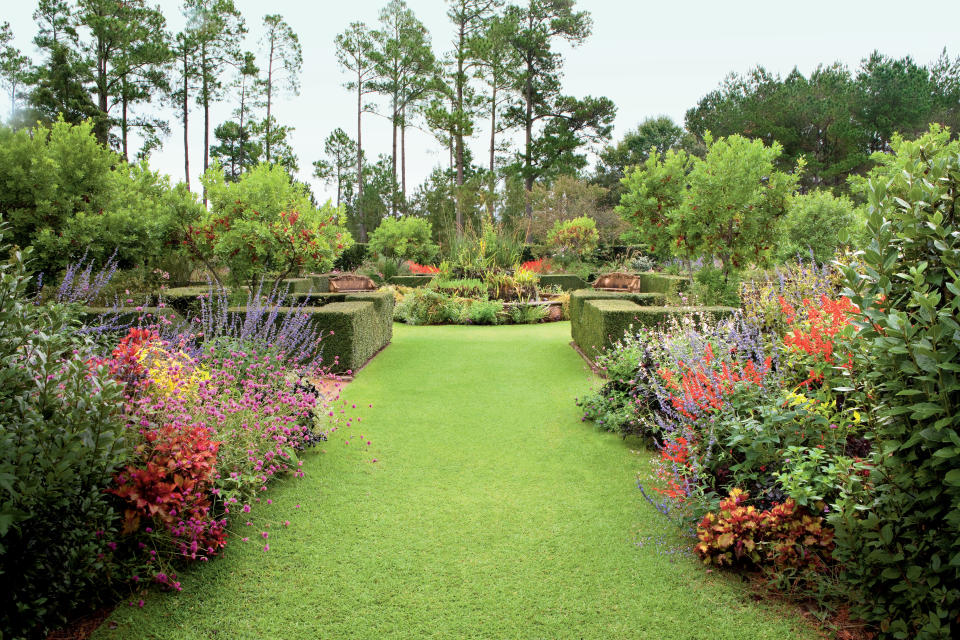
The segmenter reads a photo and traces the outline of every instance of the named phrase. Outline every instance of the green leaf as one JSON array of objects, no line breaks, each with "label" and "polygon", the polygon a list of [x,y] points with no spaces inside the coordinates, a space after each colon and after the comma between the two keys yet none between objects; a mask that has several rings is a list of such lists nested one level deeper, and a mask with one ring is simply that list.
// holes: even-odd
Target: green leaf
[{"label": "green leaf", "polygon": [[953,469],[946,473],[943,479],[944,484],[951,486],[960,486],[960,468],[956,469]]}]

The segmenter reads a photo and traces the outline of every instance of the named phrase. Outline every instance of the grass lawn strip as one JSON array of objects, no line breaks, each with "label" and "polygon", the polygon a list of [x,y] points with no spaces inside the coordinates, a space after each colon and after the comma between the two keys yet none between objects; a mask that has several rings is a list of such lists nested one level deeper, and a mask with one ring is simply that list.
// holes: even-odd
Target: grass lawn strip
[{"label": "grass lawn strip", "polygon": [[[595,383],[569,342],[568,322],[500,327],[395,327],[394,341],[344,392],[363,410],[361,423],[333,434],[323,453],[306,457],[306,479],[281,481],[268,495],[274,504],[259,507],[257,527],[238,526],[224,557],[182,574],[183,593],[150,595],[143,608],[121,605],[94,638],[381,638],[385,637],[530,638],[771,639],[820,637],[793,609],[751,599],[737,577],[706,572],[695,559],[676,550],[683,544],[674,527],[643,500],[632,481],[637,469],[647,470],[649,453],[632,451],[636,444],[582,425],[572,399]],[[264,552],[260,531],[269,531],[270,551]]]}]

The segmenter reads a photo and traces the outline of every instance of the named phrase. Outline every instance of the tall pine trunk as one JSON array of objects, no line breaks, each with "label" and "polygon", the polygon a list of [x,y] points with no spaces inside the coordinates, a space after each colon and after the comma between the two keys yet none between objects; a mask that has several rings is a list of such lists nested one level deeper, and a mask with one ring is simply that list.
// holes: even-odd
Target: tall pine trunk
[{"label": "tall pine trunk", "polygon": [[362,112],[362,104],[363,82],[361,73],[358,69],[357,97],[357,177],[358,191],[356,209],[356,214],[358,222],[358,230],[359,240],[362,244],[367,242],[367,233],[362,211],[363,185],[362,162],[362,128],[361,124]]},{"label": "tall pine trunk", "polygon": [[[201,49],[202,94],[204,111],[204,138],[203,167],[205,173],[209,166],[209,139],[210,131],[209,90],[209,75],[207,69],[206,49],[204,45]],[[207,205],[206,187],[204,185],[203,192],[203,205]]]},{"label": "tall pine trunk", "polygon": [[265,148],[266,162],[270,164],[271,154],[270,144],[271,142],[271,118],[272,96],[272,70],[274,57],[275,41],[271,37],[270,48],[270,52],[268,62],[267,95],[267,114],[265,136]]},{"label": "tall pine trunk", "polygon": [[489,185],[488,211],[492,219],[494,211],[494,195],[496,187],[495,160],[495,146],[496,130],[497,84],[495,78],[492,89],[491,112],[491,125],[489,156],[489,172],[490,170]]},{"label": "tall pine trunk", "polygon": [[185,182],[188,192],[190,189],[189,143],[188,128],[188,115],[189,111],[188,92],[188,53],[184,45],[183,58],[183,100],[182,104],[184,152]]},{"label": "tall pine trunk", "polygon": [[525,240],[528,244],[532,242],[532,224],[533,220],[532,199],[533,176],[531,169],[532,158],[531,153],[533,118],[533,99],[532,68],[528,66],[525,88],[526,109],[525,114],[525,152],[524,163],[526,172],[525,179],[525,211],[527,219],[527,226]]},{"label": "tall pine trunk", "polygon": [[245,86],[246,78],[244,75],[242,79],[239,118],[239,136],[240,146],[238,152],[238,163],[239,173],[242,173],[244,169],[244,161],[245,143],[246,139],[244,126],[245,106]]},{"label": "tall pine trunk", "polygon": [[391,216],[397,217],[396,199],[398,146],[397,141],[398,117],[396,93],[393,94],[392,101],[392,173],[392,180],[390,188],[391,196]]},{"label": "tall pine trunk", "polygon": [[406,194],[406,173],[405,150],[405,131],[406,127],[405,116],[405,105],[401,112],[401,190],[404,214],[406,211],[406,205],[407,201]]},{"label": "tall pine trunk", "polygon": [[95,124],[94,130],[98,142],[105,146],[109,144],[109,138],[108,97],[107,64],[105,46],[101,40],[97,41],[97,77],[98,107],[101,112],[101,116]]},{"label": "tall pine trunk", "polygon": [[125,160],[129,163],[128,146],[128,104],[126,78],[124,77],[122,81],[121,92],[121,133],[122,153]]}]

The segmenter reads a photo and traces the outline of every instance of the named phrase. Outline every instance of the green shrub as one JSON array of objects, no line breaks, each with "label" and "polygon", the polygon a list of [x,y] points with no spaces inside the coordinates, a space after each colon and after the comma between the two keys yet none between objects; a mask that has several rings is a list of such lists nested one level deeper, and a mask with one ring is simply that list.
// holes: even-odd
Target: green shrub
[{"label": "green shrub", "polygon": [[85,255],[98,264],[103,264],[115,252],[120,269],[139,268],[147,272],[167,266],[173,256],[178,256],[184,228],[202,215],[202,207],[184,186],[171,187],[169,179],[149,170],[145,164],[128,164],[117,154],[98,144],[88,121],[74,126],[60,120],[49,127],[39,126],[31,130],[0,126],[0,208],[9,224],[8,240],[19,247],[34,246],[32,268],[51,276]]},{"label": "green shrub", "polygon": [[129,454],[121,411],[124,390],[102,369],[87,365],[94,345],[76,333],[67,309],[59,305],[34,305],[25,295],[29,279],[19,252],[0,268],[0,416],[0,572],[5,576],[7,597],[0,599],[0,633],[6,637],[45,636],[50,627],[64,622],[83,605],[109,595],[114,545],[119,539],[120,518],[105,490],[111,485],[113,474]]},{"label": "green shrub", "polygon": [[344,250],[334,262],[334,269],[343,272],[351,272],[359,269],[367,257],[368,251],[368,243],[355,243]]},{"label": "green shrub", "polygon": [[466,318],[471,324],[488,325],[494,325],[499,323],[500,315],[503,310],[503,302],[499,300],[491,300],[485,299],[471,300],[466,310]]},{"label": "green shrub", "polygon": [[739,306],[740,302],[739,298],[740,278],[739,273],[732,269],[726,274],[722,269],[711,266],[705,266],[694,274],[694,281],[690,292],[696,303],[706,305],[724,305]]},{"label": "green shrub", "polygon": [[572,274],[541,274],[539,280],[539,286],[542,288],[556,286],[565,291],[570,291],[584,288],[588,286],[586,281],[578,275]]},{"label": "green shrub", "polygon": [[414,275],[409,275],[405,276],[394,276],[389,279],[389,283],[396,285],[416,288],[426,286],[434,279],[434,276]]},{"label": "green shrub", "polygon": [[599,239],[599,234],[596,227],[596,222],[591,218],[583,216],[571,220],[557,221],[548,235],[547,242],[552,254],[558,256],[568,256],[580,259],[596,250]]},{"label": "green shrub", "polygon": [[672,225],[686,194],[687,178],[697,159],[683,151],[670,150],[665,154],[651,153],[643,164],[628,169],[620,182],[625,189],[615,210],[622,218],[632,225],[632,229],[623,235],[640,244],[645,251],[661,259],[669,258],[675,252],[677,245]]},{"label": "green shrub", "polygon": [[402,261],[409,260],[422,264],[430,264],[434,259],[439,249],[432,239],[432,225],[428,220],[410,216],[397,219],[391,218],[384,219],[370,236],[368,248],[371,253],[393,259]]},{"label": "green shrub", "polygon": [[518,324],[531,324],[541,322],[549,313],[548,307],[542,305],[528,304],[516,304],[509,309],[509,316],[513,323]]},{"label": "green shrub", "polygon": [[807,259],[811,257],[819,263],[824,263],[832,260],[840,244],[839,237],[841,230],[849,229],[858,221],[854,211],[854,203],[846,196],[835,197],[831,192],[819,190],[791,197],[788,206],[788,213],[780,222],[777,237],[775,256],[779,262],[794,260],[799,256]]},{"label": "green shrub", "polygon": [[395,317],[400,320],[409,324],[422,325],[453,323],[459,323],[463,313],[463,306],[453,298],[435,290],[427,288],[419,288],[406,295],[395,311]]},{"label": "green shrub", "polygon": [[508,269],[519,263],[524,250],[517,231],[512,231],[502,224],[496,225],[485,217],[478,232],[473,226],[468,226],[462,234],[452,234],[446,244],[446,252],[449,259],[451,271],[459,276],[481,278],[490,271]]},{"label": "green shrub", "polygon": [[878,453],[871,479],[875,488],[868,501],[852,501],[830,519],[837,531],[837,552],[849,577],[865,597],[859,612],[894,638],[956,638],[960,632],[960,465],[960,219],[956,197],[960,190],[960,141],[950,141],[950,132],[933,125],[929,133],[913,142],[895,136],[891,143],[892,154],[875,154],[878,166],[867,175],[868,212],[866,224],[871,240],[859,256],[864,268],[846,270],[846,293],[863,314],[860,338],[868,348],[857,353],[855,365],[865,370],[876,420],[873,424]]},{"label": "green shrub", "polygon": [[482,280],[474,278],[456,279],[446,279],[436,278],[428,285],[434,289],[450,295],[465,297],[471,297],[483,295],[487,294],[487,286]]}]

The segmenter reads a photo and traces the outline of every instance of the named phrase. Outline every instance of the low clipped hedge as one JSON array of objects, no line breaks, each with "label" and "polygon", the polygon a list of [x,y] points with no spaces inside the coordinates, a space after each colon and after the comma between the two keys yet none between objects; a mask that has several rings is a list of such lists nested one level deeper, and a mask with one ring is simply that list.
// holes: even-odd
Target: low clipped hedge
[{"label": "low clipped hedge", "polygon": [[130,326],[138,326],[144,324],[156,324],[162,317],[172,323],[177,324],[184,321],[184,317],[174,309],[169,307],[160,308],[156,307],[124,308],[90,307],[83,307],[79,313],[79,319],[87,326],[96,326],[106,324],[114,325],[125,330]]},{"label": "low clipped hedge", "polygon": [[549,274],[545,275],[541,275],[539,281],[539,286],[543,287],[554,286],[558,286],[564,291],[569,291],[581,289],[587,287],[588,283],[578,276],[574,274]]},{"label": "low clipped hedge", "polygon": [[589,289],[581,289],[570,293],[569,314],[572,322],[578,320],[582,312],[584,303],[589,300],[612,299],[619,299],[631,301],[640,306],[647,306],[662,307],[666,301],[663,293],[638,293],[611,291],[604,291]]},{"label": "low clipped hedge", "polygon": [[435,277],[431,275],[411,275],[409,276],[394,276],[390,278],[389,282],[394,285],[396,285],[416,288],[426,286]]},{"label": "low clipped hedge", "polygon": [[312,292],[319,293],[328,293],[330,290],[330,274],[311,274],[310,277],[312,280],[313,285]]},{"label": "low clipped hedge", "polygon": [[162,296],[167,305],[172,308],[184,317],[191,317],[198,316],[200,312],[200,302],[199,298],[210,294],[211,289],[208,285],[171,288],[163,292]]},{"label": "low clipped hedge", "polygon": [[621,338],[632,327],[646,327],[653,328],[677,316],[703,316],[720,317],[732,315],[737,309],[730,307],[711,306],[695,307],[671,307],[643,304],[657,296],[662,300],[662,294],[634,294],[615,292],[578,291],[573,293],[570,300],[571,332],[573,340],[588,357],[593,358]]},{"label": "low clipped hedge", "polygon": [[645,292],[666,294],[682,292],[689,288],[691,281],[690,277],[685,276],[648,272],[637,274],[641,281],[641,288]]},{"label": "low clipped hedge", "polygon": [[387,343],[380,343],[378,332],[372,329],[377,326],[376,310],[373,302],[354,300],[356,301],[334,302],[324,306],[305,309],[311,314],[311,322],[323,331],[322,346],[323,364],[337,372],[354,372],[362,366],[381,348]]},{"label": "low clipped hedge", "polygon": [[373,303],[375,313],[374,317],[373,334],[378,345],[371,355],[387,344],[392,340],[393,320],[393,314],[395,303],[395,299],[392,293],[387,291],[375,291],[373,292],[362,292],[347,294],[347,301],[365,301]]},{"label": "low clipped hedge", "polygon": [[637,312],[642,308],[630,300],[612,298],[588,300],[583,306],[578,322],[572,324],[571,330],[573,339],[585,354],[592,358],[601,352],[609,345],[619,340],[636,320]]},{"label": "low clipped hedge", "polygon": [[[390,292],[375,291],[358,293],[291,294],[290,299],[301,303],[306,301],[306,307],[281,307],[276,310],[277,314],[284,314],[304,312],[310,314],[310,321],[314,328],[323,334],[322,349],[323,364],[330,366],[335,373],[355,372],[392,340],[394,298]],[[243,312],[245,307],[230,307],[230,312]]]},{"label": "low clipped hedge", "polygon": [[[289,286],[289,293],[304,293],[318,290],[317,289],[316,281],[311,275],[310,277],[282,279],[280,285],[282,291],[282,287]],[[327,290],[329,290],[329,286],[328,284]]]}]

